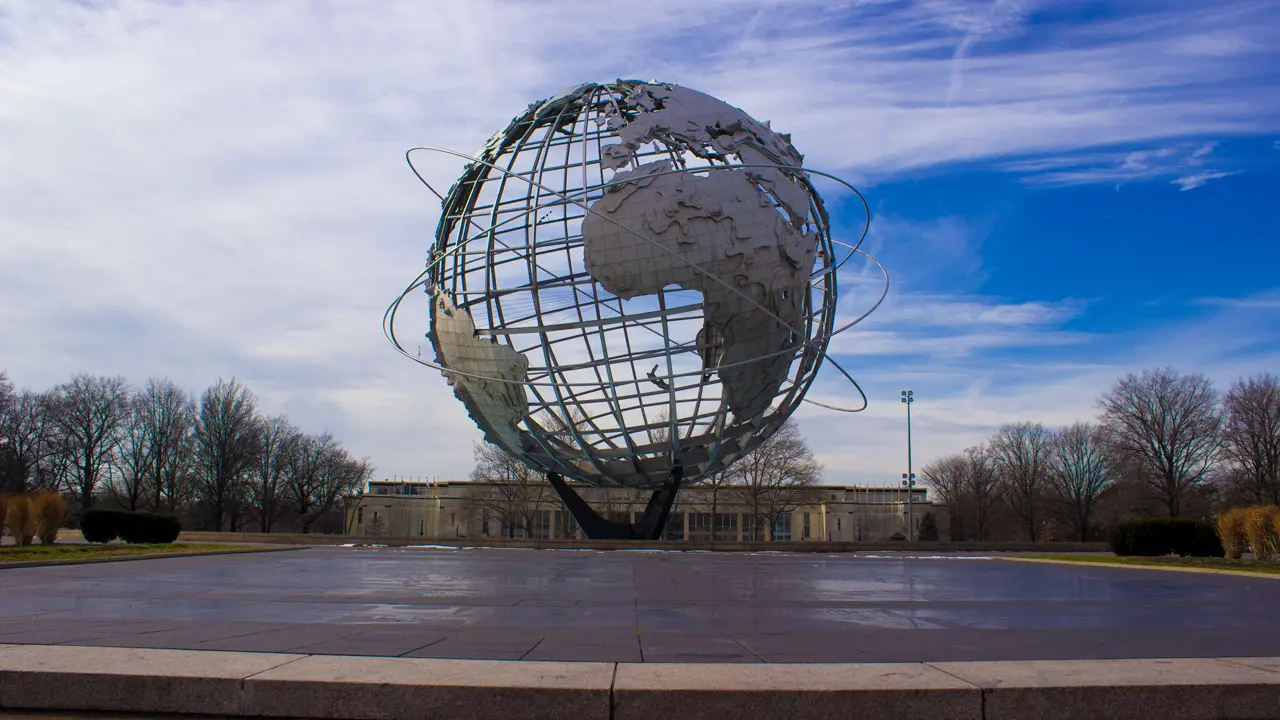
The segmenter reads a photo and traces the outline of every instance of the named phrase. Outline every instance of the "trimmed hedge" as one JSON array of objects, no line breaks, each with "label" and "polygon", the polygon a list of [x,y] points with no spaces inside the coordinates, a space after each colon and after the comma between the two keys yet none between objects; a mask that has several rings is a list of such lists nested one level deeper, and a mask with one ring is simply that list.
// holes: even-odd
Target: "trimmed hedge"
[{"label": "trimmed hedge", "polygon": [[82,512],[79,518],[81,532],[86,541],[90,543],[105,543],[119,537],[119,517],[123,511],[93,509]]},{"label": "trimmed hedge", "polygon": [[1171,555],[1202,557],[1224,557],[1225,553],[1215,527],[1210,524],[1189,519],[1173,518],[1152,518],[1137,521],[1120,523],[1112,527],[1108,536],[1108,543],[1112,551],[1118,556],[1158,556]]},{"label": "trimmed hedge", "polygon": [[80,519],[81,531],[87,542],[95,543],[105,543],[117,538],[132,544],[165,544],[174,542],[180,534],[182,524],[176,517],[148,512],[140,512],[117,510],[91,509],[81,514]]}]

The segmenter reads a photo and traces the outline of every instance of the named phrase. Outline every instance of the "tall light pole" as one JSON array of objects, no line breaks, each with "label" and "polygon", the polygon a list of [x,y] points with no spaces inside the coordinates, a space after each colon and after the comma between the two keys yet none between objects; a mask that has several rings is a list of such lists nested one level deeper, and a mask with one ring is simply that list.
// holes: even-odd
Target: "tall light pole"
[{"label": "tall light pole", "polygon": [[911,425],[911,405],[914,401],[913,390],[902,390],[901,395],[901,402],[906,405],[907,413],[907,452],[908,472],[903,474],[903,485],[906,489],[907,493],[908,525],[908,541],[914,540],[913,505],[913,488],[915,484],[915,476],[912,470]]}]

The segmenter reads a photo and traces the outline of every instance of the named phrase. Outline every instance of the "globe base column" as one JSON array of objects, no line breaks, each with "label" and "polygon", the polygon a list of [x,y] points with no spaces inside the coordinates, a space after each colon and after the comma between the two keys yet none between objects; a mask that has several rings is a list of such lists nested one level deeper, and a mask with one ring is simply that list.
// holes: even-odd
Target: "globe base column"
[{"label": "globe base column", "polygon": [[606,519],[598,513],[557,473],[548,473],[547,478],[586,537],[593,540],[616,540],[621,539],[660,540],[683,478],[683,468],[676,464],[667,481],[653,493],[639,522],[623,523]]}]

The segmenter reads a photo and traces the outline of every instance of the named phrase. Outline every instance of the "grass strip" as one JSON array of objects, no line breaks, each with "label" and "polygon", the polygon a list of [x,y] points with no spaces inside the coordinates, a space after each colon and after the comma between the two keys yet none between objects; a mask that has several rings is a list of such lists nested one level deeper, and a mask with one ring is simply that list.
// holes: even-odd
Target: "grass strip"
[{"label": "grass strip", "polygon": [[128,556],[146,556],[188,553],[221,552],[250,549],[256,546],[203,543],[143,544],[136,545],[119,543],[97,544],[56,544],[50,545],[10,546],[0,546],[0,564],[22,562],[71,562],[89,559]]},{"label": "grass strip", "polygon": [[1120,557],[1108,555],[1048,555],[1040,556],[1030,555],[1017,558],[1027,560],[1113,566],[1151,567],[1174,570],[1221,571],[1262,575],[1280,575],[1280,561],[1260,561],[1245,559],[1235,560],[1227,558],[1187,557],[1168,556],[1164,557]]}]

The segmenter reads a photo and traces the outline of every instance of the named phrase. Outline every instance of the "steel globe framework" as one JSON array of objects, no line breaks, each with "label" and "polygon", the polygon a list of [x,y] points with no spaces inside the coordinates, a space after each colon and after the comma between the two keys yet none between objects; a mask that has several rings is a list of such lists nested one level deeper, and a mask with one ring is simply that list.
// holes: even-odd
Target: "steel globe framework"
[{"label": "steel globe framework", "polygon": [[[442,198],[442,213],[426,268],[387,310],[383,329],[402,354],[441,370],[487,439],[549,477],[589,536],[655,536],[681,483],[722,471],[764,441],[794,412],[826,362],[857,383],[825,354],[831,338],[867,316],[882,301],[888,285],[868,311],[837,327],[838,270],[860,246],[835,240],[813,176],[840,179],[805,168],[789,138],[716,98],[672,84],[623,80],[575,87],[529,107],[472,157],[433,147],[410,150],[444,153],[468,160],[462,175]],[[593,485],[656,490],[646,526],[614,529],[583,521],[587,510],[562,477]],[[396,337],[396,312],[406,296],[420,288],[430,297],[430,339],[435,362],[408,353]]]}]

